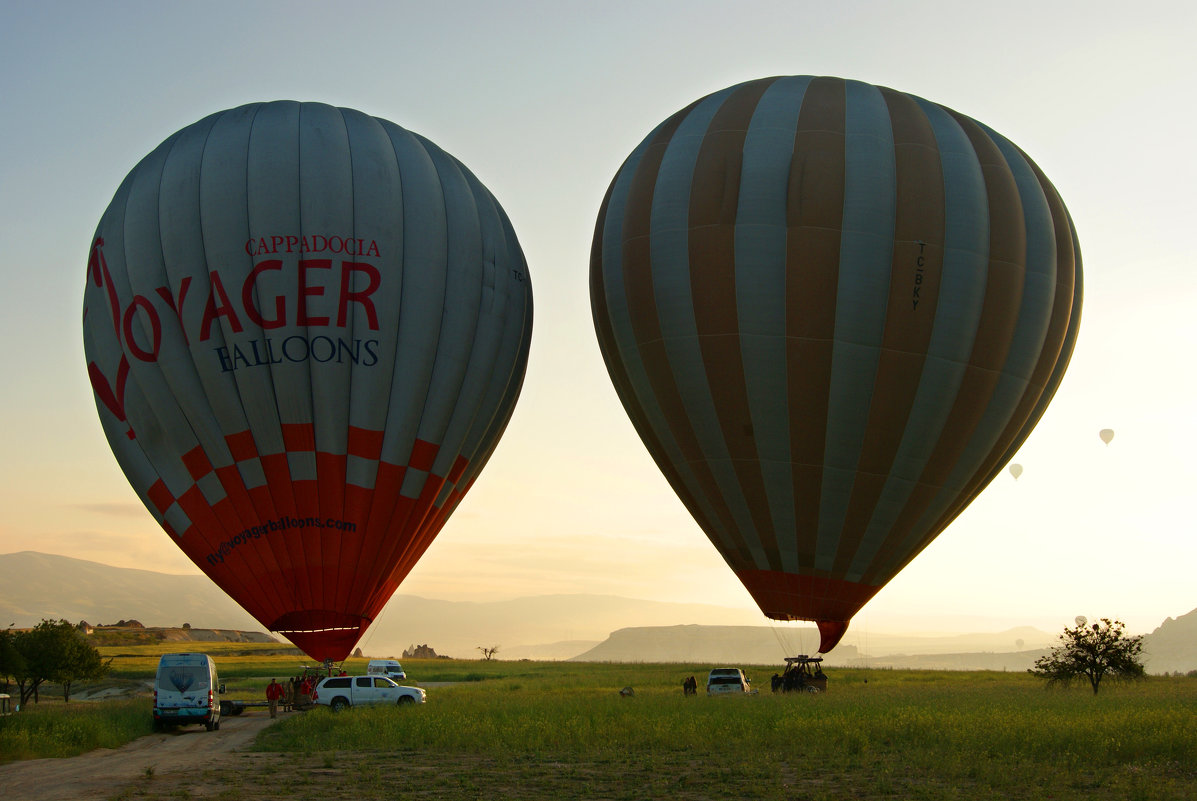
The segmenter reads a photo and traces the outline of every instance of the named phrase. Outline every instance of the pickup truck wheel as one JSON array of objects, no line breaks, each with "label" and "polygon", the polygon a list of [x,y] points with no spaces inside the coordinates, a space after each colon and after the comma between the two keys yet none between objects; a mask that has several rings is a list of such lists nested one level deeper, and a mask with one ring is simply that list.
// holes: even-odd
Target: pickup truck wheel
[{"label": "pickup truck wheel", "polygon": [[342,697],[336,697],[330,704],[331,710],[334,712],[339,712],[349,707],[350,705],[346,699]]},{"label": "pickup truck wheel", "polygon": [[413,697],[406,695],[399,697],[398,702],[399,705],[403,705],[414,704],[415,701]]}]

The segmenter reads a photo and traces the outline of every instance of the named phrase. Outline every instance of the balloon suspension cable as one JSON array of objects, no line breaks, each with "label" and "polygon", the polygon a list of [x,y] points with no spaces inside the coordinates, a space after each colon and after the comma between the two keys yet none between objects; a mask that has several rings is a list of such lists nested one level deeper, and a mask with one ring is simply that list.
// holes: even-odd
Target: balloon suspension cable
[{"label": "balloon suspension cable", "polygon": [[770,628],[776,639],[782,652],[783,657],[789,656],[787,645],[778,629],[774,620],[770,618],[766,618]]},{"label": "balloon suspension cable", "polygon": [[[766,619],[783,653],[783,657],[795,656],[800,653],[804,654],[808,653],[805,647],[805,629],[803,625],[804,621],[780,621],[770,618]],[[793,639],[782,632],[796,631],[798,636],[798,650],[795,651]],[[788,623],[793,625],[785,625]]]},{"label": "balloon suspension cable", "polygon": [[[389,606],[389,601],[388,601],[374,618],[367,626],[366,633],[363,639],[357,644],[356,648],[361,650],[363,655],[367,654],[366,648],[373,638],[379,627],[379,623],[387,613]],[[392,595],[390,600],[395,600]]]}]

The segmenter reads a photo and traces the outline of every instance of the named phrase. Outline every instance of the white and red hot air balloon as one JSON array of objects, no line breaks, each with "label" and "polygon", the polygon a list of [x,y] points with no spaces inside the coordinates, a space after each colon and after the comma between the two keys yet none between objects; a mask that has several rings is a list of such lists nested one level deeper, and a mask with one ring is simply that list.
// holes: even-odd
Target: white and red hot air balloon
[{"label": "white and red hot air balloon", "polygon": [[463,165],[429,141],[390,122],[354,111],[315,103],[275,102],[246,105],[209,116],[169,137],[128,174],[98,225],[89,257],[83,319],[85,351],[100,418],[117,460],[151,513],[194,562],[268,629],[281,632],[316,659],[343,659],[418,559],[485,464],[511,415],[525,372],[532,321],[532,301],[525,260],[509,221],[494,197]]}]

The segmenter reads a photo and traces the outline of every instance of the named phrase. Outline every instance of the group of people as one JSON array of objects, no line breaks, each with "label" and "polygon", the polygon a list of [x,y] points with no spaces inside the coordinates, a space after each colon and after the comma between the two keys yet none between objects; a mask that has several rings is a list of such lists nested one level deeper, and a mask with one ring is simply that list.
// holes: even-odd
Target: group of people
[{"label": "group of people", "polygon": [[272,679],[266,690],[266,694],[271,718],[276,718],[280,703],[284,711],[305,707],[311,704],[311,695],[315,682],[311,676],[293,676],[280,683],[276,679]]}]

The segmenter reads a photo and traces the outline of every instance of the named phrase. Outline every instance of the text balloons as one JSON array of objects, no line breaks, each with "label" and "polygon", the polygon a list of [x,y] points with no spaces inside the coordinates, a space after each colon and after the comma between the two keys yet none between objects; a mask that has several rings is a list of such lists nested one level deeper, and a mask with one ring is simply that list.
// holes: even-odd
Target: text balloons
[{"label": "text balloons", "polygon": [[953,520],[1013,455],[1036,423],[1060,382],[1077,334],[1081,305],[1080,256],[1072,223],[1058,194],[1032,161],[1009,141],[968,117],[911,95],[854,81],[802,76],[756,80],[716,92],[679,111],[650,133],[619,169],[602,204],[592,247],[591,292],[595,327],[609,373],[635,428],[683,502],[765,613],[771,618],[816,620],[822,633],[821,652],[835,646],[852,616]]},{"label": "text balloons", "polygon": [[248,105],[209,116],[171,136],[137,165],[120,186],[93,238],[83,312],[85,352],[101,422],[119,463],[150,512],[195,563],[269,630],[279,631],[316,659],[343,659],[431,542],[489,458],[514,408],[526,366],[533,314],[525,259],[507,217],[495,199],[464,166],[427,140],[388,121],[319,103],[274,102]]}]

